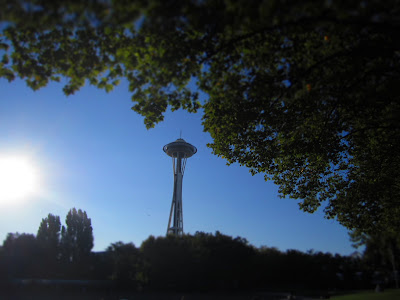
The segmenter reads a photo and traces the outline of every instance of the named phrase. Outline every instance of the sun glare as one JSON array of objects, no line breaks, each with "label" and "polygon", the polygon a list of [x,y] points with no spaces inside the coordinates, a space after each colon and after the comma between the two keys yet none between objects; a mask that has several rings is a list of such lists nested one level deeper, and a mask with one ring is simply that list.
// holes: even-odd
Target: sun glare
[{"label": "sun glare", "polygon": [[0,155],[0,204],[14,204],[26,201],[29,197],[34,195],[38,191],[39,185],[39,175],[35,166],[28,158],[21,156],[6,156]]}]

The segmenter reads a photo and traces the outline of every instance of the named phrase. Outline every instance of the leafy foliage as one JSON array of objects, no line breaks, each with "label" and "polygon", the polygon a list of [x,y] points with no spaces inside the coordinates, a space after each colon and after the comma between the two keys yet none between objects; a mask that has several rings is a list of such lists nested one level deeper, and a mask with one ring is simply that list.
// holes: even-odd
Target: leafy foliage
[{"label": "leafy foliage", "polygon": [[35,259],[38,255],[40,250],[38,244],[34,235],[30,234],[22,233],[23,234],[15,233],[9,233],[3,243],[2,260],[8,276],[18,277],[25,276],[29,277],[33,275],[37,271],[38,267],[38,263]]},{"label": "leafy foliage", "polygon": [[109,273],[109,264],[103,263],[102,256],[92,260],[93,236],[91,220],[84,211],[73,208],[68,213],[66,219],[66,226],[61,226],[60,217],[50,214],[42,220],[36,235],[23,233],[9,233],[3,243],[3,247],[0,247],[0,266],[4,266],[7,271],[5,275],[0,272],[0,276],[13,276],[21,278],[27,277],[32,278],[47,278],[51,279],[60,278],[87,278],[91,276],[96,277],[91,271],[89,267],[97,261],[104,264],[103,268],[93,266],[92,270],[96,270],[100,274]]},{"label": "leafy foliage", "polygon": [[47,214],[49,215],[41,221],[36,237],[39,243],[48,249],[50,248],[57,251],[59,247],[60,239],[61,226],[60,217],[51,214]]},{"label": "leafy foliage", "polygon": [[400,267],[400,234],[397,232],[383,232],[369,235],[356,230],[355,230],[350,233],[350,237],[354,247],[365,246],[364,255],[364,259],[368,266],[371,269],[394,279],[396,287],[397,289],[399,287],[398,276],[398,271]]},{"label": "leafy foliage", "polygon": [[[300,286],[319,289],[337,287],[360,287],[366,283],[355,278],[354,273],[360,269],[360,259],[350,257],[334,256],[328,253],[314,252],[304,253],[296,250],[280,251],[275,248],[263,247],[258,249],[251,246],[244,238],[238,237],[234,238],[217,232],[213,234],[198,232],[194,235],[186,235],[182,237],[171,236],[163,237],[150,237],[141,244],[140,251],[145,263],[145,270],[148,280],[147,286],[151,289],[174,290],[234,290],[269,287],[286,289],[295,286]],[[342,281],[338,276],[339,272],[343,277]]]},{"label": "leafy foliage", "polygon": [[[362,260],[356,257],[310,251],[306,253],[295,250],[280,251],[275,248],[266,247],[256,248],[249,244],[245,238],[227,236],[217,231],[215,234],[198,232],[194,235],[157,237],[150,236],[138,249],[131,243],[116,242],[111,244],[104,252],[96,252],[82,258],[76,264],[60,260],[51,265],[42,252],[41,242],[34,235],[26,234],[9,234],[0,249],[0,265],[4,267],[0,272],[0,276],[5,280],[13,278],[29,278],[70,279],[76,284],[78,279],[100,280],[106,284],[106,293],[113,286],[119,289],[137,289],[192,292],[251,290],[272,288],[286,290],[300,287],[320,290],[331,288],[359,288],[369,286],[370,277],[361,279],[354,275],[362,269]],[[109,284],[110,278],[116,285]],[[59,284],[59,280],[52,283]],[[86,284],[85,280],[80,283]]]},{"label": "leafy foliage", "polygon": [[60,217],[51,214],[47,214],[49,215],[41,221],[36,237],[37,242],[40,249],[40,252],[37,258],[41,263],[42,277],[49,278],[53,277],[57,272],[57,265],[60,259],[61,255],[60,240],[61,226]]},{"label": "leafy foliage", "polygon": [[67,261],[75,263],[80,263],[88,258],[90,254],[94,244],[93,243],[94,238],[93,235],[93,230],[91,224],[91,219],[87,217],[86,212],[80,209],[72,208],[68,213],[66,217],[66,227],[64,226],[62,227],[61,236],[61,244],[63,252],[64,257]]},{"label": "leafy foliage", "polygon": [[129,287],[136,286],[138,287],[146,282],[143,271],[143,266],[139,250],[133,243],[126,244],[122,242],[116,242],[107,247],[106,252],[111,258],[113,268],[112,272],[111,279],[115,280],[123,287]]},{"label": "leafy foliage", "polygon": [[211,134],[214,142],[209,145],[216,155],[223,157],[230,163],[238,163],[248,168],[252,174],[263,173],[266,180],[272,180],[277,184],[281,195],[301,200],[300,209],[312,213],[324,203],[327,218],[336,218],[349,229],[357,228],[365,232],[388,230],[397,231],[400,225],[400,158],[398,152],[400,147],[399,54],[399,0],[377,1],[232,1],[228,0],[190,1],[92,1],[88,4],[68,1],[8,1],[2,0],[0,48],[5,52],[0,68],[0,76],[12,81],[17,76],[25,79],[34,90],[44,86],[51,80],[68,79],[63,92],[73,94],[87,82],[109,92],[123,78],[128,81],[134,103],[133,110],[143,115],[148,129],[163,119],[163,114],[169,106],[173,110],[182,108],[194,113],[199,109],[198,90],[208,95],[203,104],[203,129]]}]

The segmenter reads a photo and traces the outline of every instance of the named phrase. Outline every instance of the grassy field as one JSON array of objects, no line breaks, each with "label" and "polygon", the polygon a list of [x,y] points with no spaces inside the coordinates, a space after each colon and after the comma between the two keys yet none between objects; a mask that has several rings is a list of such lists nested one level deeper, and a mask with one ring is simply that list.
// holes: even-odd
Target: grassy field
[{"label": "grassy field", "polygon": [[381,293],[375,293],[374,291],[357,293],[345,295],[332,297],[331,299],[334,300],[399,300],[400,298],[400,289],[396,290],[387,290]]}]

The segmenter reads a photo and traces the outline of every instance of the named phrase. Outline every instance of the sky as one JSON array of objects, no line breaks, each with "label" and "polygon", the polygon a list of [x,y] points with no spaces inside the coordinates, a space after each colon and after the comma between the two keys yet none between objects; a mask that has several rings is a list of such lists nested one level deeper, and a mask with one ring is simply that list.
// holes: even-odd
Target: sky
[{"label": "sky", "polygon": [[94,238],[94,251],[103,251],[112,243],[119,241],[126,243],[133,242],[137,247],[151,235],[162,236],[166,234],[173,190],[172,159],[163,152],[163,146],[179,138],[182,130],[182,138],[198,148],[198,152],[187,161],[183,182],[183,207],[184,233],[193,234],[197,231],[213,233],[217,231],[235,237],[244,237],[254,246],[276,247],[282,251],[293,249],[304,251],[311,250],[349,255],[355,251],[350,242],[347,229],[333,220],[325,220],[323,210],[310,214],[300,211],[296,199],[279,199],[277,186],[272,182],[265,182],[262,174],[251,176],[247,168],[236,165],[226,166],[226,161],[214,155],[206,145],[212,141],[210,135],[204,132],[201,123],[201,113],[191,114],[184,111],[166,112],[164,121],[149,130],[145,128],[142,117],[130,109],[132,104],[126,83],[122,82],[114,91],[108,93],[87,85],[71,97],[62,94],[62,84],[52,83],[46,87],[34,92],[18,79],[10,83],[0,78],[0,157],[11,154],[27,158],[37,170],[39,181],[37,191],[17,201],[0,198],[0,240],[4,240],[9,232],[29,233],[36,234],[41,221],[50,213],[60,216],[63,225],[68,211],[73,207],[86,211],[92,222]]}]

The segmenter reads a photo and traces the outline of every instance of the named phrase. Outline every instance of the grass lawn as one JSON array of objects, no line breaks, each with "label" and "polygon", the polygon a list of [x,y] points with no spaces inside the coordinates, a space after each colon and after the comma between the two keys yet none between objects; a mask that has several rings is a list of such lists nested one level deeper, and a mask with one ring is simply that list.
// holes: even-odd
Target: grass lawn
[{"label": "grass lawn", "polygon": [[332,297],[331,299],[334,300],[399,300],[400,298],[400,289],[396,289],[398,290],[387,290],[381,293],[375,293],[374,291],[362,292],[351,294],[339,296]]}]

